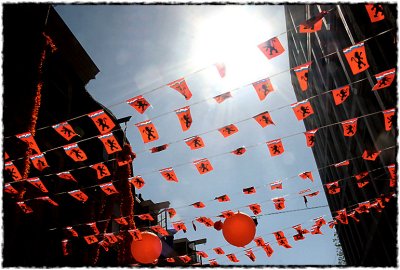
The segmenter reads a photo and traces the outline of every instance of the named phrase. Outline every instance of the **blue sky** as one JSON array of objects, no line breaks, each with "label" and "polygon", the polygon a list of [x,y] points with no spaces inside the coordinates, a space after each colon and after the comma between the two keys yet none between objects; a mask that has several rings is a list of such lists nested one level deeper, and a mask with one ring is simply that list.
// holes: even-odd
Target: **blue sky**
[{"label": "blue sky", "polygon": [[[331,265],[337,263],[336,250],[332,240],[334,231],[325,226],[321,228],[323,235],[306,235],[306,240],[293,242],[294,228],[284,231],[293,249],[286,249],[273,244],[274,254],[269,259],[261,249],[254,249],[257,260],[253,263],[243,255],[245,250],[228,245],[221,233],[197,223],[197,232],[192,229],[191,220],[199,216],[217,216],[221,211],[240,208],[244,213],[253,214],[244,206],[261,202],[263,213],[277,213],[269,199],[294,193],[307,188],[321,191],[320,195],[309,199],[308,207],[327,205],[318,173],[314,172],[314,183],[299,178],[285,179],[305,171],[315,170],[316,166],[311,150],[306,146],[304,134],[283,139],[285,154],[271,158],[264,142],[305,131],[303,122],[296,119],[290,106],[277,110],[273,110],[296,101],[288,72],[281,72],[289,69],[288,52],[269,60],[258,50],[257,45],[277,35],[285,50],[287,47],[284,9],[282,5],[234,6],[224,6],[108,5],[58,5],[54,7],[101,71],[86,87],[94,98],[106,106],[118,117],[133,116],[128,125],[127,137],[138,156],[134,163],[135,173],[143,176],[146,186],[139,191],[145,199],[150,199],[155,202],[170,201],[173,208],[201,201],[206,202],[206,208],[200,209],[185,207],[177,209],[178,215],[172,221],[184,220],[188,229],[187,233],[178,232],[177,237],[186,237],[191,240],[207,238],[207,243],[196,248],[205,251],[220,264],[232,263],[224,256],[217,255],[210,249],[221,246],[227,254],[235,252],[242,264],[255,265]],[[274,238],[270,233],[302,223],[309,230],[313,219],[324,214],[327,221],[331,220],[329,207],[310,210],[265,216],[258,219],[256,236],[262,236],[267,241],[274,243]],[[216,129],[251,117],[266,110],[271,111],[271,116],[276,125],[262,128],[252,119],[237,124],[239,132],[225,139]],[[231,151],[241,146],[255,145],[261,143],[258,147],[249,148],[243,156],[228,154],[209,159],[215,170],[201,176],[190,162]],[[156,142],[144,144],[138,131],[134,124],[151,118],[160,136]],[[275,92],[269,94],[265,100],[260,101],[250,83],[270,76]],[[125,100],[150,91],[155,88],[159,89],[143,96],[153,105],[142,116],[127,104]],[[196,103],[191,108],[193,123],[189,131],[183,132],[173,110]],[[181,77],[185,78],[194,97],[186,101],[178,92],[165,85]],[[202,136],[206,147],[194,151],[190,151],[182,139],[211,130],[215,130]],[[172,166],[179,179],[178,183],[166,182],[157,171]],[[286,210],[304,208],[303,197],[291,195],[287,197]],[[234,89],[239,89],[232,93],[233,97],[220,104],[212,100],[203,100]],[[219,61],[226,62],[227,76],[222,79],[212,64]],[[153,146],[174,142],[165,151],[153,154],[146,150]],[[266,185],[283,178],[283,189],[271,191]],[[254,195],[241,195],[242,188],[262,185]],[[220,203],[211,199],[227,193],[231,198],[230,202]]]}]

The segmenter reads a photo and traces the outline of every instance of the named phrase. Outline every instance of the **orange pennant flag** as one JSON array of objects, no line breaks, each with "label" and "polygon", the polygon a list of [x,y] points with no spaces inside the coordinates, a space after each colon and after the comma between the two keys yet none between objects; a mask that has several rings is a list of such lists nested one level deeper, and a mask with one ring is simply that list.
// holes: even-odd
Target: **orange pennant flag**
[{"label": "orange pennant flag", "polygon": [[154,218],[149,214],[141,214],[137,216],[139,217],[138,218],[142,219],[140,220],[145,220],[154,221]]},{"label": "orange pennant flag", "polygon": [[379,155],[381,151],[373,151],[365,150],[362,155],[362,157],[364,160],[368,160],[375,161],[376,159]]},{"label": "orange pennant flag", "polygon": [[114,221],[120,225],[128,225],[128,223],[124,217],[120,217],[118,218],[114,218]]},{"label": "orange pennant flag", "polygon": [[311,234],[315,235],[316,234],[323,234],[320,229],[321,228],[317,226],[313,226],[311,229]]},{"label": "orange pennant flag", "polygon": [[225,254],[224,250],[220,247],[216,247],[218,248],[213,248],[214,252],[218,255],[222,255]]},{"label": "orange pennant flag", "polygon": [[136,187],[134,188],[141,189],[145,184],[145,182],[143,178],[139,175],[137,176],[128,178],[128,181]]},{"label": "orange pennant flag", "polygon": [[226,67],[224,63],[215,63],[215,67],[216,67],[222,79],[223,78],[224,78],[226,74]]},{"label": "orange pennant flag", "polygon": [[348,217],[350,217],[356,221],[357,222],[361,221],[355,216],[356,212],[354,211],[350,211],[352,212],[348,213]]},{"label": "orange pennant flag", "polygon": [[231,92],[227,92],[220,95],[218,95],[212,98],[219,104],[223,102],[227,99],[232,97]]},{"label": "orange pennant flag", "polygon": [[283,53],[285,50],[277,37],[274,37],[258,45],[258,47],[268,59],[271,59]]},{"label": "orange pennant flag", "polygon": [[255,82],[252,84],[260,100],[261,101],[265,99],[269,93],[274,92],[274,89],[269,78],[266,78]]},{"label": "orange pennant flag", "polygon": [[377,3],[375,4],[365,4],[366,9],[370,19],[372,23],[383,20],[385,18],[384,14],[384,10],[382,4],[377,4]]},{"label": "orange pennant flag", "polygon": [[249,208],[253,213],[254,215],[258,215],[262,213],[261,206],[259,204],[255,203],[256,204],[251,204],[250,203]]},{"label": "orange pennant flag", "polygon": [[270,155],[272,156],[276,156],[280,155],[284,152],[284,148],[282,143],[281,140],[282,139],[279,139],[275,140],[267,142],[266,143],[269,149]]},{"label": "orange pennant flag", "polygon": [[189,137],[191,138],[184,139],[185,143],[188,145],[191,150],[194,150],[199,149],[204,147],[204,143],[201,137],[199,136],[195,136],[193,137]]},{"label": "orange pennant flag", "polygon": [[134,97],[130,99],[126,100],[127,104],[128,104],[138,112],[138,113],[142,114],[151,106],[149,102],[142,96],[140,95],[141,96]]},{"label": "orange pennant flag", "polygon": [[173,208],[169,208],[168,210],[167,208],[168,215],[169,213],[169,217],[171,220],[174,216],[175,218],[176,212],[177,211]]},{"label": "orange pennant flag", "polygon": [[190,204],[196,208],[204,208],[205,206],[206,205],[202,202],[201,201],[197,202],[192,204]]},{"label": "orange pennant flag", "polygon": [[369,181],[365,179],[359,179],[361,180],[357,180],[357,185],[359,188],[363,188],[365,185],[369,184]]},{"label": "orange pennant flag", "polygon": [[16,135],[16,137],[26,143],[28,147],[29,148],[35,151],[36,154],[42,153],[41,152],[32,135],[30,132],[25,132],[27,133],[24,133]]},{"label": "orange pennant flag", "polygon": [[131,229],[133,230],[128,230],[128,233],[132,236],[133,240],[134,241],[138,241],[142,240],[142,235],[140,230],[138,229]]},{"label": "orange pennant flag", "polygon": [[63,122],[52,126],[56,132],[62,136],[64,138],[69,141],[70,140],[76,136],[78,136],[78,134],[76,133],[68,122]]},{"label": "orange pennant flag", "polygon": [[137,128],[138,128],[144,143],[148,143],[159,139],[159,136],[157,131],[151,120],[146,120],[148,121],[145,121],[138,123],[135,124]]},{"label": "orange pennant flag", "polygon": [[174,258],[166,258],[166,261],[169,263],[175,263],[176,262]]},{"label": "orange pennant flag", "polygon": [[273,122],[271,117],[268,111],[261,113],[253,117],[254,120],[263,128],[269,125],[275,125],[275,123]]},{"label": "orange pennant flag", "polygon": [[348,166],[350,164],[349,160],[344,160],[344,161],[334,164],[334,165],[336,168],[339,167],[344,166]]},{"label": "orange pennant flag", "polygon": [[115,233],[106,233],[102,236],[104,236],[104,239],[106,239],[108,243],[113,244],[117,243],[118,242],[118,238],[113,234]]},{"label": "orange pennant flag", "polygon": [[344,49],[343,48],[343,52],[347,60],[353,74],[354,75],[364,71],[369,68],[369,64],[366,55],[364,44],[364,42],[360,42],[360,43],[354,45]]},{"label": "orange pennant flag", "polygon": [[164,178],[168,181],[178,182],[178,179],[174,171],[170,166],[169,168],[167,168],[160,170],[159,171]]},{"label": "orange pennant flag", "polygon": [[299,32],[302,33],[312,33],[318,31],[320,31],[322,27],[322,19],[327,13],[328,15],[328,11],[321,11],[321,12],[304,22],[300,24],[299,28]]},{"label": "orange pennant flag", "polygon": [[90,168],[96,170],[97,178],[97,179],[101,179],[105,177],[110,176],[111,174],[108,169],[107,166],[102,163],[96,163],[98,164],[90,165]]},{"label": "orange pennant flag", "polygon": [[38,177],[34,177],[36,178],[30,178],[26,180],[27,182],[31,184],[35,187],[39,189],[40,191],[44,193],[48,193],[48,190],[47,189]]},{"label": "orange pennant flag", "polygon": [[6,183],[4,187],[4,192],[11,194],[18,194],[18,192],[10,183]]},{"label": "orange pennant flag", "polygon": [[39,197],[35,199],[40,200],[46,201],[52,205],[55,206],[59,206],[58,203],[53,200],[48,196],[41,196],[43,197]]},{"label": "orange pennant flag", "polygon": [[256,257],[251,248],[245,250],[245,254],[250,260],[254,262],[256,259]]},{"label": "orange pennant flag", "polygon": [[337,221],[335,220],[333,220],[329,222],[328,223],[329,228],[333,229],[333,228],[337,223]]},{"label": "orange pennant flag", "polygon": [[274,251],[269,243],[265,243],[267,244],[264,246],[263,245],[263,249],[268,257],[271,257]]},{"label": "orange pennant flag", "polygon": [[315,129],[307,131],[304,133],[306,138],[306,143],[308,147],[313,147],[315,143],[315,134],[318,130],[318,128]]},{"label": "orange pennant flag", "polygon": [[181,260],[185,263],[187,263],[191,261],[191,258],[187,255],[180,255],[182,256],[178,256],[180,260]]},{"label": "orange pennant flag", "polygon": [[310,102],[307,100],[305,100],[303,101],[291,104],[291,106],[294,112],[296,117],[299,121],[304,119],[313,114],[314,112]]},{"label": "orange pennant flag", "polygon": [[197,169],[200,174],[204,174],[209,172],[213,170],[213,168],[211,164],[207,158],[205,158],[203,159],[197,160],[193,162]]},{"label": "orange pennant flag", "polygon": [[169,236],[169,235],[168,231],[164,229],[164,228],[159,225],[154,225],[156,226],[151,226],[150,228],[157,233],[162,235],[163,236]]},{"label": "orange pennant flag", "polygon": [[196,254],[203,258],[208,258],[208,254],[206,252],[202,251],[197,251]]},{"label": "orange pennant flag", "polygon": [[218,202],[226,202],[230,201],[230,200],[229,196],[225,194],[226,195],[222,195],[220,196],[215,198],[215,200],[218,200]]},{"label": "orange pennant flag", "polygon": [[219,217],[228,218],[234,215],[234,212],[230,210],[225,211],[221,212],[221,215],[220,213]]},{"label": "orange pennant flag", "polygon": [[293,69],[297,77],[300,88],[302,91],[306,91],[308,88],[308,78],[309,68],[311,64],[311,62],[308,62],[306,63],[296,67]]},{"label": "orange pennant flag", "polygon": [[314,221],[314,226],[316,226],[320,227],[327,224],[326,223],[326,222],[324,218],[322,217],[324,216],[321,216],[313,219]]},{"label": "orange pennant flag", "polygon": [[25,214],[29,214],[33,212],[32,208],[27,205],[26,204],[25,202],[21,201],[22,202],[17,202],[17,204]]},{"label": "orange pennant flag", "polygon": [[86,223],[86,225],[90,227],[95,235],[101,234],[100,233],[100,232],[97,227],[96,222],[92,222],[90,223]]},{"label": "orange pennant flag", "polygon": [[392,164],[388,166],[387,167],[390,174],[390,178],[392,179],[396,179],[397,178],[396,173],[396,169],[395,164]]},{"label": "orange pennant flag", "polygon": [[65,146],[63,146],[63,148],[68,156],[74,160],[74,161],[78,162],[86,160],[87,158],[86,154],[84,153],[82,149],[80,149],[78,145],[75,142],[74,144],[70,144]]},{"label": "orange pennant flag", "polygon": [[238,132],[238,128],[233,124],[232,124],[230,125],[229,125],[219,129],[218,130],[225,138],[234,134]]},{"label": "orange pennant flag", "polygon": [[209,259],[209,265],[212,266],[218,266],[219,265],[215,259],[211,259],[210,261]]},{"label": "orange pennant flag", "polygon": [[340,188],[339,183],[340,182],[336,181],[334,182],[333,182],[325,184],[325,185],[327,189],[329,194],[336,194],[340,192]]},{"label": "orange pennant flag", "polygon": [[343,224],[348,224],[348,221],[346,209],[345,207],[344,209],[336,211],[337,215],[335,218],[335,219],[339,221]]},{"label": "orange pennant flag", "polygon": [[96,236],[94,235],[87,235],[89,236],[84,236],[84,238],[87,243],[88,244],[90,245],[98,242],[98,240]]},{"label": "orange pennant flag", "polygon": [[17,181],[22,179],[22,177],[17,168],[13,163],[14,162],[10,161],[4,164],[4,168],[9,175],[11,176],[14,181]]},{"label": "orange pennant flag", "polygon": [[285,209],[285,201],[284,197],[280,197],[278,198],[274,198],[271,200],[275,203],[274,204],[276,210],[281,210]]},{"label": "orange pennant flag", "polygon": [[396,69],[394,68],[389,70],[388,70],[375,75],[377,82],[372,89],[373,91],[388,87],[391,85],[394,80],[394,78],[396,74]]},{"label": "orange pennant flag", "polygon": [[239,261],[235,255],[236,254],[229,254],[227,255],[226,255],[230,261],[235,262],[235,263],[239,262]]},{"label": "orange pennant flag", "polygon": [[310,193],[303,196],[312,197],[317,196],[319,193],[319,191],[317,191]]},{"label": "orange pennant flag", "polygon": [[365,171],[366,172],[362,172],[356,175],[353,176],[357,179],[356,180],[364,179],[363,178],[367,176],[368,176],[369,172]]},{"label": "orange pennant flag", "polygon": [[165,145],[161,145],[156,147],[151,148],[150,151],[151,153],[155,153],[163,151],[167,149],[169,145],[170,144],[163,144]]},{"label": "orange pennant flag", "polygon": [[252,186],[252,187],[245,188],[243,189],[243,193],[249,195],[247,194],[252,194],[256,193],[256,189]]},{"label": "orange pennant flag", "polygon": [[192,119],[189,106],[187,106],[180,109],[176,110],[175,111],[177,116],[180,122],[181,127],[183,131],[187,131],[190,127],[192,123]]},{"label": "orange pennant flag", "polygon": [[168,86],[177,91],[184,96],[186,100],[189,100],[192,96],[192,94],[185,81],[184,78],[180,78],[180,79],[174,81],[168,84]]},{"label": "orange pennant flag", "polygon": [[116,189],[114,185],[113,186],[112,182],[107,182],[109,183],[106,183],[99,185],[100,187],[106,195],[111,195],[117,193],[119,193]]},{"label": "orange pennant flag", "polygon": [[280,239],[284,239],[286,238],[283,232],[284,231],[278,231],[273,233],[277,241],[282,240]]},{"label": "orange pennant flag", "polygon": [[49,166],[44,156],[44,154],[34,154],[36,155],[32,155],[29,157],[32,163],[36,169],[40,171],[44,170],[44,169],[49,167]]},{"label": "orange pennant flag", "polygon": [[393,121],[395,120],[393,120],[395,112],[395,108],[391,109],[383,111],[384,121],[385,125],[385,129],[386,131],[390,131],[392,129]]},{"label": "orange pennant flag", "polygon": [[305,179],[309,179],[313,182],[314,181],[313,176],[311,171],[307,171],[307,172],[300,173],[299,175],[300,179],[301,177],[304,181]]},{"label": "orange pennant flag", "polygon": [[117,152],[121,151],[122,149],[118,142],[112,133],[108,133],[110,134],[107,134],[99,136],[97,137],[100,139],[104,146],[108,154],[110,155]]},{"label": "orange pennant flag", "polygon": [[242,155],[246,152],[246,148],[244,147],[240,147],[230,152],[236,155]]},{"label": "orange pennant flag", "polygon": [[334,90],[331,92],[334,99],[335,105],[339,105],[343,103],[350,95],[350,86],[348,85]]},{"label": "orange pennant flag", "polygon": [[69,194],[73,197],[79,201],[84,202],[86,202],[88,200],[88,196],[80,190],[72,190],[74,191],[69,191],[68,194]]},{"label": "orange pennant flag", "polygon": [[357,118],[354,118],[349,120],[341,122],[343,128],[344,136],[350,137],[355,135],[355,134],[357,130]]},{"label": "orange pennant flag", "polygon": [[282,180],[277,180],[279,181],[276,181],[270,184],[270,186],[271,190],[280,189],[282,189]]},{"label": "orange pennant flag", "polygon": [[175,221],[177,222],[172,222],[172,224],[175,230],[177,231],[184,230],[182,231],[186,233],[187,229],[184,223],[185,222],[179,221]]},{"label": "orange pennant flag", "polygon": [[72,228],[74,227],[69,226],[64,228],[66,229],[64,230],[67,230],[69,234],[73,237],[78,237],[78,233],[76,232],[77,231]]},{"label": "orange pennant flag", "polygon": [[109,133],[115,126],[114,122],[111,119],[104,111],[105,110],[99,110],[92,113],[88,114],[88,117],[91,118],[94,123],[101,134]]},{"label": "orange pennant flag", "polygon": [[69,181],[72,181],[77,182],[77,181],[72,174],[68,171],[66,172],[57,173],[57,176],[62,179]]},{"label": "orange pennant flag", "polygon": [[265,246],[265,242],[263,238],[261,237],[257,237],[252,240],[256,243],[256,246],[263,247],[261,246]]},{"label": "orange pennant flag", "polygon": [[359,203],[357,208],[354,209],[356,212],[360,214],[366,212],[364,213],[369,213],[370,211],[369,212],[370,206],[370,202],[368,201],[364,201],[366,202]]}]

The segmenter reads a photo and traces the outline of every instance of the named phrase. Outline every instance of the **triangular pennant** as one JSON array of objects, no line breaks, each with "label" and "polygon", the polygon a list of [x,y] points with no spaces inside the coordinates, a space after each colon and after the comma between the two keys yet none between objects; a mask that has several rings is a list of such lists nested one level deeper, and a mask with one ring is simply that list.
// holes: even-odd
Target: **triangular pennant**
[{"label": "triangular pennant", "polygon": [[130,99],[126,100],[127,104],[128,104],[138,112],[138,113],[142,114],[151,106],[149,102],[142,96],[140,95],[141,96],[134,97]]},{"label": "triangular pennant", "polygon": [[98,242],[98,240],[96,236],[94,235],[87,235],[89,236],[84,236],[84,238],[86,242],[86,243],[90,245]]},{"label": "triangular pennant", "polygon": [[22,177],[17,168],[13,163],[14,162],[10,161],[4,164],[4,168],[7,173],[11,176],[14,181],[17,181],[22,179]]},{"label": "triangular pennant", "polygon": [[268,59],[271,59],[283,53],[285,50],[277,37],[274,37],[258,45],[258,47]]},{"label": "triangular pennant", "polygon": [[347,48],[343,49],[343,52],[347,60],[353,74],[354,75],[364,71],[369,68],[369,64],[367,58],[364,45],[364,41],[354,45]]},{"label": "triangular pennant", "polygon": [[256,258],[255,254],[254,253],[250,247],[249,249],[247,249],[245,250],[245,254],[251,261],[255,262]]},{"label": "triangular pennant", "polygon": [[383,111],[384,121],[385,125],[385,129],[386,131],[390,131],[392,128],[392,127],[394,120],[393,120],[395,112],[395,108],[391,109]]},{"label": "triangular pennant", "polygon": [[224,78],[226,74],[226,67],[224,63],[215,63],[215,67],[216,67],[218,71],[220,76],[222,77],[220,78]]},{"label": "triangular pennant", "polygon": [[266,78],[255,82],[252,84],[260,100],[261,101],[265,99],[268,95],[269,93],[274,92],[274,89],[269,78]]},{"label": "triangular pennant", "polygon": [[238,132],[238,128],[233,124],[226,126],[219,129],[218,130],[225,138],[234,134]]},{"label": "triangular pennant", "polygon": [[335,105],[339,105],[343,103],[350,95],[350,86],[348,85],[345,86],[334,90],[332,90],[332,95],[334,99]]},{"label": "triangular pennant", "polygon": [[154,225],[156,226],[151,226],[150,228],[157,233],[163,236],[169,236],[169,235],[168,231],[163,228],[163,227],[159,225]]},{"label": "triangular pennant", "polygon": [[272,119],[268,111],[265,111],[253,117],[254,120],[263,128],[269,125],[275,125],[275,124],[272,120]]},{"label": "triangular pennant", "polygon": [[385,18],[384,14],[384,10],[382,4],[374,3],[376,4],[365,4],[366,9],[369,16],[370,20],[372,23],[383,20]]},{"label": "triangular pennant", "polygon": [[220,247],[216,247],[218,248],[213,248],[214,252],[218,255],[222,255],[225,254],[224,250]]},{"label": "triangular pennant", "polygon": [[177,231],[184,230],[182,231],[186,233],[187,229],[184,223],[185,222],[179,221],[175,221],[177,222],[172,222],[172,224],[175,230]]},{"label": "triangular pennant", "polygon": [[88,117],[91,118],[94,123],[101,134],[109,133],[115,126],[114,122],[111,119],[104,111],[105,110],[99,110],[92,113],[88,114]]},{"label": "triangular pennant", "polygon": [[74,191],[69,191],[68,194],[69,194],[73,197],[79,201],[84,202],[86,202],[88,200],[88,196],[80,190],[72,190]]},{"label": "triangular pennant", "polygon": [[255,242],[256,246],[260,247],[265,246],[265,242],[263,238],[261,237],[257,237],[252,240]]},{"label": "triangular pennant", "polygon": [[154,221],[154,218],[151,216],[153,215],[151,215],[147,213],[148,214],[139,214],[138,217],[139,219],[144,220]]},{"label": "triangular pennant", "polygon": [[38,177],[34,177],[36,178],[30,178],[26,180],[27,182],[31,184],[42,192],[44,193],[48,193],[48,190],[47,189],[42,182]]},{"label": "triangular pennant", "polygon": [[218,202],[226,202],[230,201],[230,200],[229,196],[225,194],[226,195],[222,195],[215,198],[215,200],[218,200]]},{"label": "triangular pennant", "polygon": [[349,137],[354,136],[356,134],[357,130],[357,118],[352,118],[354,119],[351,119],[341,122],[343,128],[344,136]]},{"label": "triangular pennant", "polygon": [[185,79],[183,78],[176,80],[168,84],[168,86],[177,91],[184,96],[186,100],[189,100],[192,96],[192,94],[186,83]]},{"label": "triangular pennant", "polygon": [[69,141],[70,140],[76,136],[78,136],[78,135],[73,129],[71,125],[67,122],[63,122],[52,126],[56,132],[62,136],[64,138]]},{"label": "triangular pennant", "polygon": [[98,164],[90,165],[90,168],[96,170],[97,178],[97,179],[101,179],[105,177],[110,176],[111,174],[108,169],[106,165],[102,163],[96,163]]},{"label": "triangular pennant", "polygon": [[29,214],[33,212],[32,208],[27,205],[26,203],[21,201],[22,202],[17,202],[17,204],[25,214]]},{"label": "triangular pennant", "polygon": [[246,152],[246,148],[244,147],[240,147],[230,152],[233,154],[238,155],[242,155]]},{"label": "triangular pennant", "polygon": [[44,170],[44,169],[49,167],[49,166],[44,156],[44,154],[37,154],[29,156],[30,159],[35,168],[40,171]]},{"label": "triangular pennant", "polygon": [[306,63],[296,67],[293,69],[297,77],[300,88],[302,91],[306,91],[308,88],[308,78],[309,68],[311,64],[311,62],[308,62]]},{"label": "triangular pennant", "polygon": [[196,254],[203,258],[208,258],[208,254],[206,252],[202,251],[196,251]]},{"label": "triangular pennant", "polygon": [[192,123],[192,119],[189,106],[187,106],[180,109],[176,110],[175,111],[177,116],[180,122],[181,127],[183,131],[187,131],[190,127]]},{"label": "triangular pennant", "polygon": [[128,223],[124,217],[120,217],[118,218],[114,218],[114,221],[120,225],[128,225]]},{"label": "triangular pennant", "polygon": [[263,249],[267,256],[270,257],[271,257],[274,251],[269,243],[266,243],[264,247],[263,245]]},{"label": "triangular pennant", "polygon": [[87,160],[87,157],[83,150],[79,148],[79,147],[76,143],[72,143],[74,144],[71,144],[63,146],[63,148],[68,156],[74,160],[74,161],[78,162],[82,161]]},{"label": "triangular pennant", "polygon": [[62,179],[69,181],[72,181],[77,182],[77,181],[72,174],[68,171],[67,172],[63,172],[57,173],[57,176]]},{"label": "triangular pennant", "polygon": [[27,133],[24,133],[16,135],[16,137],[26,143],[28,147],[29,148],[35,151],[36,154],[42,153],[41,152],[33,137],[33,135],[29,132],[25,132]]},{"label": "triangular pennant", "polygon": [[180,255],[182,256],[178,256],[180,260],[181,260],[185,263],[187,263],[191,261],[191,258],[187,255]]},{"label": "triangular pennant", "polygon": [[278,198],[273,198],[272,200],[274,204],[276,210],[283,210],[285,207],[285,201],[284,197],[280,197]]},{"label": "triangular pennant", "polygon": [[200,174],[204,174],[209,172],[213,170],[213,168],[211,164],[208,159],[204,158],[204,159],[197,160],[193,162],[197,169]]},{"label": "triangular pennant", "polygon": [[47,196],[44,196],[36,198],[38,200],[42,200],[47,202],[54,206],[59,206],[57,202],[54,201],[54,200]]},{"label": "triangular pennant", "polygon": [[304,132],[306,139],[306,143],[308,147],[313,147],[315,143],[315,134],[318,130],[318,128]]},{"label": "triangular pennant", "polygon": [[340,188],[339,183],[340,182],[336,181],[334,182],[333,182],[325,184],[325,185],[327,189],[329,194],[336,194],[340,192]]},{"label": "triangular pennant", "polygon": [[337,168],[338,167],[347,166],[351,163],[350,162],[349,160],[344,160],[344,161],[334,164],[335,167]]},{"label": "triangular pennant", "polygon": [[166,180],[172,182],[178,182],[178,179],[174,171],[170,166],[169,168],[167,168],[159,170],[159,171],[161,174],[165,179]]},{"label": "triangular pennant", "polygon": [[117,193],[119,193],[116,189],[112,182],[107,182],[109,183],[106,183],[99,185],[100,187],[106,195],[111,195]]},{"label": "triangular pennant", "polygon": [[256,204],[252,204],[248,205],[250,210],[252,211],[254,215],[258,215],[262,213],[261,206],[259,204],[255,203]]},{"label": "triangular pennant", "polygon": [[375,161],[376,159],[379,155],[381,151],[375,151],[365,150],[362,155],[362,158],[365,160]]},{"label": "triangular pennant", "polygon": [[6,183],[4,187],[4,192],[11,194],[18,194],[18,192],[10,183]]},{"label": "triangular pennant", "polygon": [[395,68],[376,74],[375,77],[377,81],[377,82],[372,89],[373,91],[388,87],[391,85],[394,80],[394,78],[396,74],[396,69]]},{"label": "triangular pennant", "polygon": [[185,143],[188,145],[191,150],[194,150],[199,149],[204,147],[204,143],[201,137],[199,136],[195,136],[193,137],[189,137],[191,138],[184,139]]},{"label": "triangular pennant", "polygon": [[243,191],[244,194],[252,194],[256,193],[256,189],[252,186],[253,187],[244,188]]},{"label": "triangular pennant", "polygon": [[291,104],[291,106],[296,117],[299,121],[304,119],[313,114],[314,114],[314,112],[310,102],[307,100],[303,100],[303,101]]},{"label": "triangular pennant", "polygon": [[276,181],[272,183],[270,183],[270,186],[271,190],[280,189],[282,189],[282,180],[277,180],[279,181]]},{"label": "triangular pennant", "polygon": [[212,98],[219,104],[223,102],[227,99],[232,97],[232,96],[231,92],[227,92],[222,94],[221,94],[214,97]]},{"label": "triangular pennant", "polygon": [[135,125],[138,129],[144,143],[148,143],[159,139],[159,136],[157,131],[151,120],[147,120],[139,123],[136,123]]},{"label": "triangular pennant", "polygon": [[270,155],[273,156],[271,157],[280,155],[284,152],[284,148],[281,139],[276,139],[278,140],[275,140],[267,142],[266,143],[269,149]]},{"label": "triangular pennant", "polygon": [[128,233],[132,236],[133,240],[134,241],[138,241],[142,240],[142,234],[140,230],[138,229],[130,229],[132,230],[128,230]]},{"label": "triangular pennant", "polygon": [[311,171],[305,171],[307,172],[300,173],[299,176],[301,178],[304,180],[307,179],[309,179],[313,182],[314,181],[313,176]]},{"label": "triangular pennant", "polygon": [[110,155],[117,152],[121,151],[122,149],[117,140],[112,133],[108,133],[110,134],[107,134],[99,136],[98,137],[101,141],[103,144],[105,148],[107,153]]},{"label": "triangular pennant", "polygon": [[131,184],[135,186],[135,188],[140,189],[145,185],[145,182],[143,178],[139,175],[137,176],[128,178],[128,180]]},{"label": "triangular pennant", "polygon": [[190,204],[196,208],[204,208],[205,206],[205,204],[203,202],[199,201],[200,202],[196,202],[192,204]]},{"label": "triangular pennant", "polygon": [[168,215],[169,213],[169,217],[171,220],[174,216],[175,218],[176,212],[177,211],[173,208],[169,208],[168,210],[167,208]]},{"label": "triangular pennant", "polygon": [[348,224],[348,221],[346,209],[345,207],[344,209],[336,211],[337,215],[335,218],[335,219],[340,221],[343,224]]},{"label": "triangular pennant", "polygon": [[236,263],[239,262],[239,261],[235,255],[236,254],[230,254],[226,255],[229,260]]},{"label": "triangular pennant", "polygon": [[151,148],[150,151],[151,153],[155,153],[163,151],[167,149],[169,145],[170,144],[163,144],[165,145],[161,145],[156,147]]}]

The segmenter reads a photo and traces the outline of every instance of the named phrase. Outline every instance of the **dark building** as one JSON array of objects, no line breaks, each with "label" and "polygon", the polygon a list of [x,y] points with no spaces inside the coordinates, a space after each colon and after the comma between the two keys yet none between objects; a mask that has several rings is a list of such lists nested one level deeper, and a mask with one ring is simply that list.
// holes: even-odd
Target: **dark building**
[{"label": "dark building", "polygon": [[[397,67],[397,6],[393,4],[377,5],[372,16],[384,14],[384,20],[371,22],[365,4],[319,5],[286,5],[285,9],[290,67],[294,68],[311,61],[311,65],[308,72],[308,87],[305,91],[301,90],[295,71],[291,71],[292,82],[298,102],[308,98],[315,113],[303,120],[307,131],[321,127],[315,135],[315,144],[312,149],[323,184],[330,183],[341,179],[339,193],[332,195],[325,189],[332,216],[336,217],[336,211],[367,201],[372,201],[383,194],[390,194],[397,191],[389,183],[390,175],[386,166],[396,163],[397,145],[397,128],[395,119],[390,131],[385,130],[384,117],[382,111],[395,108],[397,103],[397,87],[396,78],[389,87],[374,91],[371,90],[378,81],[374,75]],[[356,214],[359,222],[350,217],[347,226],[338,222],[336,228],[345,257],[348,266],[397,266],[397,209],[396,200],[392,198],[381,212],[371,209],[368,213]],[[356,62],[360,60],[369,62],[369,68],[362,72],[353,74],[342,50],[363,41],[366,53],[359,59],[349,60]],[[323,11],[329,11],[322,20],[322,30],[310,33],[299,33],[299,25]],[[350,93],[342,104],[336,105],[331,90],[338,89],[350,85]],[[340,122],[358,117],[355,136],[344,136],[345,131]],[[369,183],[361,188],[353,176],[362,172],[370,172],[363,180]],[[366,160],[361,157],[366,149],[370,153],[382,150],[375,161]],[[349,159],[350,165],[341,167],[329,166]]]}]

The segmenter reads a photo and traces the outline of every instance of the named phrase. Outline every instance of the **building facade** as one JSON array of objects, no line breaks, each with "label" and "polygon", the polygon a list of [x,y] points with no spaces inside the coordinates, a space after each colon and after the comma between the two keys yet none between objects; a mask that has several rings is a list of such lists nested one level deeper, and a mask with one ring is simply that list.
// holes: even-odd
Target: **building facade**
[{"label": "building facade", "polygon": [[[315,143],[312,149],[323,184],[339,181],[340,193],[331,194],[325,189],[332,216],[336,217],[336,211],[367,201],[371,201],[383,195],[393,194],[396,190],[388,169],[389,165],[396,164],[397,144],[397,134],[396,117],[392,118],[392,127],[386,131],[383,111],[396,108],[397,100],[397,88],[396,79],[387,87],[373,91],[373,87],[379,83],[375,75],[397,67],[397,7],[393,4],[379,4],[368,7],[364,4],[322,5],[312,4],[310,5],[285,5],[285,11],[287,28],[288,50],[293,87],[298,101],[309,100],[314,112],[303,120],[307,131],[318,129],[315,135]],[[356,212],[356,218],[349,218],[347,225],[337,222],[336,228],[345,257],[347,265],[356,266],[397,266],[397,227],[396,223],[397,211],[396,199],[389,201],[381,212],[374,209],[361,215]],[[307,89],[302,88],[296,72],[302,64],[310,63],[306,79]],[[343,50],[352,46],[365,47],[364,53],[348,61]],[[345,134],[350,131],[344,128],[342,122],[357,118],[357,126],[350,130],[355,134]],[[348,86],[349,91],[336,93],[340,100],[336,106],[334,90]],[[360,184],[354,176],[364,172],[369,172],[362,180],[365,184]],[[379,153],[375,160],[361,158],[366,150],[367,156],[372,153]],[[301,32],[299,26],[308,20],[309,33]],[[355,64],[364,71],[354,73],[350,64]],[[331,166],[347,160],[350,162],[347,166]],[[318,27],[318,14],[325,16],[320,16],[321,30],[315,31]],[[320,13],[327,10],[327,14]]]}]

